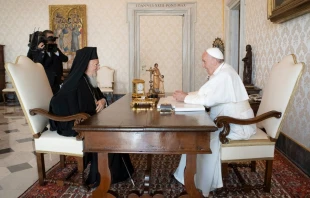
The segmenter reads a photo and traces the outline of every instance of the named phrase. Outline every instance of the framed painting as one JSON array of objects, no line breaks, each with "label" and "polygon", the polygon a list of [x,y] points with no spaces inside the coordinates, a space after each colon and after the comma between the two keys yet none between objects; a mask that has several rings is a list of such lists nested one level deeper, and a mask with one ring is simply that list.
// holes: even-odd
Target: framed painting
[{"label": "framed painting", "polygon": [[224,44],[221,38],[217,37],[213,42],[212,46],[215,47],[219,48],[222,53],[224,54],[225,49]]},{"label": "framed painting", "polygon": [[63,53],[67,55],[69,59],[67,63],[68,64],[64,64],[64,69],[70,69],[77,50],[82,48],[87,45],[87,32],[86,9],[86,5],[49,5],[49,24],[50,30],[54,31],[54,35],[59,38],[56,40],[58,47]]},{"label": "framed painting", "polygon": [[310,0],[267,0],[267,16],[269,20],[275,23],[281,23],[289,20],[302,15],[310,12]]}]

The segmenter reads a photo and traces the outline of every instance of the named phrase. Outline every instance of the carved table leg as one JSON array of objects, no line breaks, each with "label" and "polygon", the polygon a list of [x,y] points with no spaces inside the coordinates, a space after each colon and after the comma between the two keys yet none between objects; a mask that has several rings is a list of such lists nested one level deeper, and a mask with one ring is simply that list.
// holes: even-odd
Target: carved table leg
[{"label": "carved table leg", "polygon": [[130,192],[127,198],[164,198],[163,192],[159,191],[155,191],[154,194],[150,195],[151,191],[150,193],[151,174],[152,164],[152,154],[147,154],[147,167],[145,172],[144,183],[144,188],[141,196],[139,192],[140,191],[134,191]]},{"label": "carved table leg", "polygon": [[256,172],[256,161],[251,161],[251,167],[250,165],[251,169],[251,172]]},{"label": "carved table leg", "polygon": [[65,167],[66,156],[64,155],[60,155],[60,166],[63,170]]},{"label": "carved table leg", "polygon": [[144,185],[143,194],[150,194],[150,188],[151,176],[152,160],[152,154],[148,154],[147,157],[147,167],[145,173],[144,181]]},{"label": "carved table leg", "polygon": [[189,197],[194,198],[203,198],[202,194],[198,191],[195,185],[194,180],[194,176],[196,172],[196,154],[187,154],[186,157],[186,166],[184,176],[184,181],[187,194],[188,195],[181,195],[180,198],[185,198]]},{"label": "carved table leg", "polygon": [[109,191],[111,183],[111,174],[109,168],[108,157],[108,153],[98,153],[98,167],[101,177],[101,179],[100,184],[96,190],[92,192],[92,197],[95,198],[117,198],[113,194],[116,194],[112,192],[112,194]]}]

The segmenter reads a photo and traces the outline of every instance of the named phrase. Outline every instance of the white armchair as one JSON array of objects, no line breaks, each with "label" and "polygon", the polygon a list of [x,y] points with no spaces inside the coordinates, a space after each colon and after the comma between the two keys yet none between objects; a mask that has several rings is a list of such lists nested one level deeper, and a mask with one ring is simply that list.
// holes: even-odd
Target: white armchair
[{"label": "white armchair", "polygon": [[[63,116],[56,116],[49,113],[48,114],[49,104],[53,94],[44,69],[41,64],[35,63],[25,56],[19,56],[16,61],[16,63],[7,63],[5,67],[11,77],[16,93],[33,136],[38,169],[39,184],[44,186],[44,182],[52,182],[61,185],[67,184],[78,185],[82,185],[84,181],[83,178],[83,142],[74,137],[67,137],[61,136],[55,131],[45,130],[50,118],[57,121],[68,121],[75,120],[76,123],[88,118],[88,114],[83,113],[65,117]],[[79,181],[76,184],[67,180],[56,180],[53,178],[46,178],[44,159],[44,153],[51,153],[60,154],[60,163],[61,167],[65,167],[65,155],[75,156],[78,162]]]},{"label": "white armchair", "polygon": [[109,95],[110,95],[112,101],[113,101],[114,85],[114,74],[115,70],[111,68],[106,66],[102,66],[97,72],[97,79],[98,87],[100,88],[101,92],[106,94]]},{"label": "white armchair", "polygon": [[[215,122],[219,128],[223,126],[223,130],[220,134],[220,139],[222,143],[221,150],[221,156],[223,177],[228,174],[227,170],[228,164],[233,167],[242,185],[241,189],[247,191],[256,188],[263,188],[266,192],[270,192],[271,185],[272,167],[274,156],[275,144],[280,132],[283,121],[288,111],[291,98],[292,98],[297,87],[298,82],[303,70],[304,63],[297,63],[295,55],[290,55],[283,58],[283,60],[273,66],[270,72],[268,81],[263,90],[262,100],[255,118],[245,120],[237,119],[225,116],[216,117]],[[231,164],[231,162],[238,161],[251,161],[253,172],[255,169],[255,160],[266,160],[266,167],[264,184],[256,186],[252,186],[246,183],[238,172],[237,164]],[[245,125],[257,123],[257,130],[255,135],[254,135],[248,140],[229,141],[226,137],[230,133],[229,123]]]}]

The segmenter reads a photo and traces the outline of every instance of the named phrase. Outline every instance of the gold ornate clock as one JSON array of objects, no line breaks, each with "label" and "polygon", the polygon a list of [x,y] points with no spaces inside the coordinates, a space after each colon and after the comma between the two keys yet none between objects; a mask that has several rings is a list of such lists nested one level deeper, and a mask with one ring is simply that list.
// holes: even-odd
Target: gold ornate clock
[{"label": "gold ornate clock", "polygon": [[137,98],[145,95],[145,81],[141,79],[134,79],[132,82],[132,97]]}]

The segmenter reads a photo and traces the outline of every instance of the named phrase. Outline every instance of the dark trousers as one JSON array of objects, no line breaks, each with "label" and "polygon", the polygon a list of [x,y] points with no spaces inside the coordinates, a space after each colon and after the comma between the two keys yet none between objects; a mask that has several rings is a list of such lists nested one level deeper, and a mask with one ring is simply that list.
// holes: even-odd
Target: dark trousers
[{"label": "dark trousers", "polygon": [[54,95],[59,91],[60,87],[60,85],[56,83],[54,83],[51,87],[53,94]]}]

